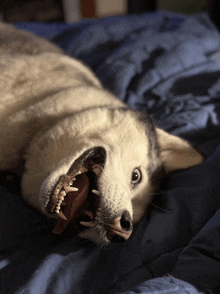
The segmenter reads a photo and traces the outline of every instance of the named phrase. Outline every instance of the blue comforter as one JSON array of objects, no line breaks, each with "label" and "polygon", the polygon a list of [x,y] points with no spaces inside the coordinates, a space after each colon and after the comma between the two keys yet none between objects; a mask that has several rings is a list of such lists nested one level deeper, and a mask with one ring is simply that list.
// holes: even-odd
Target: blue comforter
[{"label": "blue comforter", "polygon": [[67,234],[62,239],[51,233],[53,223],[25,203],[20,196],[20,179],[14,175],[0,171],[0,293],[31,293],[35,294],[54,293],[58,294],[139,293],[144,294],[147,280],[169,274],[186,281],[204,291],[210,290],[214,293],[220,293],[220,175],[220,131],[220,64],[210,57],[220,48],[220,34],[205,14],[190,16],[174,14],[161,11],[157,13],[130,16],[105,18],[100,20],[88,20],[69,25],[63,24],[19,23],[16,27],[31,31],[50,40],[63,48],[66,53],[81,59],[94,70],[105,86],[133,108],[144,111],[154,116],[159,126],[190,141],[206,154],[208,158],[202,165],[189,170],[175,173],[165,180],[154,199],[150,220],[145,216],[141,222],[137,224],[130,239],[122,244],[113,244],[103,247],[77,237],[72,238]]}]

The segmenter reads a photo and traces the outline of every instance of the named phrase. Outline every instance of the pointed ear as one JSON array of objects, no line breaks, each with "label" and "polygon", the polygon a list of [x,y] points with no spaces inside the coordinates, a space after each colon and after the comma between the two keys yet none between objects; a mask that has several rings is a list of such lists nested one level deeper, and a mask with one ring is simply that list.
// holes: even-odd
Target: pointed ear
[{"label": "pointed ear", "polygon": [[205,160],[204,156],[200,153],[187,142],[179,137],[169,134],[161,129],[156,128],[156,130],[158,141],[160,147],[161,157],[165,170],[168,173],[172,172],[176,170],[185,169],[201,164]]}]

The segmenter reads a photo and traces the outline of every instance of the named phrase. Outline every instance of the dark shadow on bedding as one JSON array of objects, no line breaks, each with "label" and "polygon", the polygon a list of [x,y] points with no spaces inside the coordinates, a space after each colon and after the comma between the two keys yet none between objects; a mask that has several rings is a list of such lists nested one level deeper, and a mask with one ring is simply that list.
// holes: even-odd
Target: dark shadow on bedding
[{"label": "dark shadow on bedding", "polygon": [[45,238],[45,236],[36,234],[33,234],[20,239],[21,245],[22,247],[19,246],[14,248],[11,254],[7,252],[8,257],[7,258],[8,265],[1,269],[1,277],[0,282],[2,291],[4,291],[0,293],[6,293],[3,289],[7,289],[7,294],[16,293],[14,292],[30,281],[33,275],[37,268],[39,268],[42,263],[45,259],[49,251],[53,247],[49,246],[48,238]]},{"label": "dark shadow on bedding", "polygon": [[0,186],[2,186],[7,189],[8,189],[8,191],[12,193],[19,194],[21,193],[21,188],[20,186],[21,178],[17,175],[13,173],[9,172],[0,172]]},{"label": "dark shadow on bedding", "polygon": [[220,80],[220,72],[214,72],[210,73],[206,72],[208,73],[204,73],[193,75],[189,77],[179,79],[175,81],[171,89],[170,88],[170,93],[174,95],[175,96],[184,95],[189,93],[193,95],[201,96],[205,96],[209,95],[208,90],[213,87],[216,82]]}]

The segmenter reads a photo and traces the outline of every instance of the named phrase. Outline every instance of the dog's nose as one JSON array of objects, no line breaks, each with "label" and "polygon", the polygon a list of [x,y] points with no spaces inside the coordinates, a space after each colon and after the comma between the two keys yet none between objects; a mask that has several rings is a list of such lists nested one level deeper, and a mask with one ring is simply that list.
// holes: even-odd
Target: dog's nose
[{"label": "dog's nose", "polygon": [[132,230],[133,226],[133,223],[130,215],[128,211],[124,211],[122,214],[120,221],[121,228],[128,231]]},{"label": "dog's nose", "polygon": [[124,211],[121,216],[114,219],[113,224],[108,226],[107,229],[107,237],[111,242],[116,243],[121,243],[128,239],[132,233],[133,225],[132,219],[129,212],[128,211]]}]

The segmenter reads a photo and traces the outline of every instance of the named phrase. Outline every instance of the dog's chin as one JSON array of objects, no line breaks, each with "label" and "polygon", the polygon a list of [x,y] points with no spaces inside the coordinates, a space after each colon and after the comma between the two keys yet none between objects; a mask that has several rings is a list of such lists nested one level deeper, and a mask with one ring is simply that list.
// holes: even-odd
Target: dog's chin
[{"label": "dog's chin", "polygon": [[[97,234],[99,225],[97,219],[97,212],[99,208],[101,194],[98,190],[97,186],[97,182],[102,172],[105,163],[106,153],[103,147],[96,147],[86,151],[79,157],[73,163],[66,174],[60,176],[57,182],[53,186],[50,194],[44,209],[44,210],[48,216],[58,218],[57,223],[53,231],[56,234],[60,234],[65,230],[70,222],[79,233],[86,231],[93,232],[88,236]],[[105,244],[107,241],[107,237],[104,242]]]},{"label": "dog's chin", "polygon": [[107,238],[107,231],[103,228],[101,228],[101,229],[97,227],[96,229],[88,229],[82,230],[82,231],[78,233],[78,236],[84,239],[86,239],[96,243],[102,246],[108,245],[111,241]]}]

